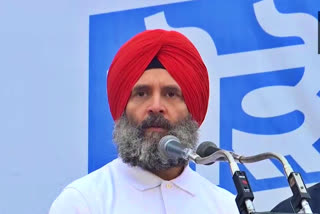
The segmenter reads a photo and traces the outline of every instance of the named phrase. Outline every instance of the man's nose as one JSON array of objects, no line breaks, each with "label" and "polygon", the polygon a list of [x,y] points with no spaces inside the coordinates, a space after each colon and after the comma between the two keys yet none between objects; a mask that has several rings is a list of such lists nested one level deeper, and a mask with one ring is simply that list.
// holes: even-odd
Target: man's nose
[{"label": "man's nose", "polygon": [[150,105],[149,105],[148,109],[148,113],[161,113],[161,114],[165,113],[165,106],[163,100],[162,100],[160,95],[155,95],[153,96],[152,96]]}]

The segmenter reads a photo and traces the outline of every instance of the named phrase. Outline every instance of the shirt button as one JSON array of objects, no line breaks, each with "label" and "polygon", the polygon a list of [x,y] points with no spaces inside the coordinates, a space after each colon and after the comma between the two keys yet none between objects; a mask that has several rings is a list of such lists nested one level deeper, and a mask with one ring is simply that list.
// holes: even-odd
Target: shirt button
[{"label": "shirt button", "polygon": [[172,184],[168,183],[167,182],[166,187],[167,189],[171,189],[172,188]]}]

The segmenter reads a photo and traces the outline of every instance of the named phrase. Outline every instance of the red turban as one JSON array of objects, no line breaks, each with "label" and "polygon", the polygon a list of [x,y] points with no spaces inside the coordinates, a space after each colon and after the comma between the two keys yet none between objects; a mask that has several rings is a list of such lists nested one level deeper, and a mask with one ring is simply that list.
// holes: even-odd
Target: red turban
[{"label": "red turban", "polygon": [[209,83],[207,70],[200,55],[193,44],[183,35],[175,31],[168,31],[157,29],[159,30],[148,30],[138,34],[128,41],[121,47],[113,60],[108,73],[107,82],[107,91],[110,110],[114,120],[119,119],[124,112],[133,87],[144,72],[151,61],[156,57],[181,88],[186,105],[193,118],[200,126],[203,121],[207,111],[209,95]]}]

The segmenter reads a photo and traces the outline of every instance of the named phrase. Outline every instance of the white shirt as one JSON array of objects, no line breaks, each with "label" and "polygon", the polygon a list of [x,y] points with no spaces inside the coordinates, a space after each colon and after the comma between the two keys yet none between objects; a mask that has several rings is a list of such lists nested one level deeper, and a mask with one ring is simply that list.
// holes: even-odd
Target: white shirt
[{"label": "white shirt", "polygon": [[139,167],[131,167],[127,164],[123,163],[121,159],[117,159],[84,177],[77,180],[67,186],[54,202],[51,207],[49,214],[185,214],[189,213],[212,214],[239,214],[233,195],[225,190],[211,183],[187,166],[179,177],[169,181],[163,180],[159,177]]}]

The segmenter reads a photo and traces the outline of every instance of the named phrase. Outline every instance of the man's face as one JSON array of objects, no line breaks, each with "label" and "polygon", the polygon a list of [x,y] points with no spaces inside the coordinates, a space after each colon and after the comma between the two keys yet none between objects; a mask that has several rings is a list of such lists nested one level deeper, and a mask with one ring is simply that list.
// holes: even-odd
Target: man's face
[{"label": "man's face", "polygon": [[144,72],[144,73],[134,86],[124,114],[120,119],[116,121],[113,136],[115,142],[120,156],[124,162],[134,166],[139,166],[150,171],[155,170],[162,170],[174,167],[187,165],[187,161],[183,159],[169,159],[162,157],[158,149],[158,145],[161,138],[166,135],[173,135],[179,138],[183,145],[189,148],[194,148],[197,142],[198,132],[197,134],[198,126],[197,122],[192,119],[185,104],[180,87],[165,69],[151,69]]},{"label": "man's face", "polygon": [[[146,70],[134,86],[132,90],[131,95],[127,104],[125,112],[128,118],[128,120],[136,124],[140,124],[144,120],[151,114],[160,114],[172,124],[174,124],[181,120],[186,118],[189,114],[188,110],[186,105],[180,88],[178,84],[165,69],[159,68],[152,69]],[[153,132],[166,132],[167,130],[157,127],[151,127],[146,130],[146,134]]]}]

